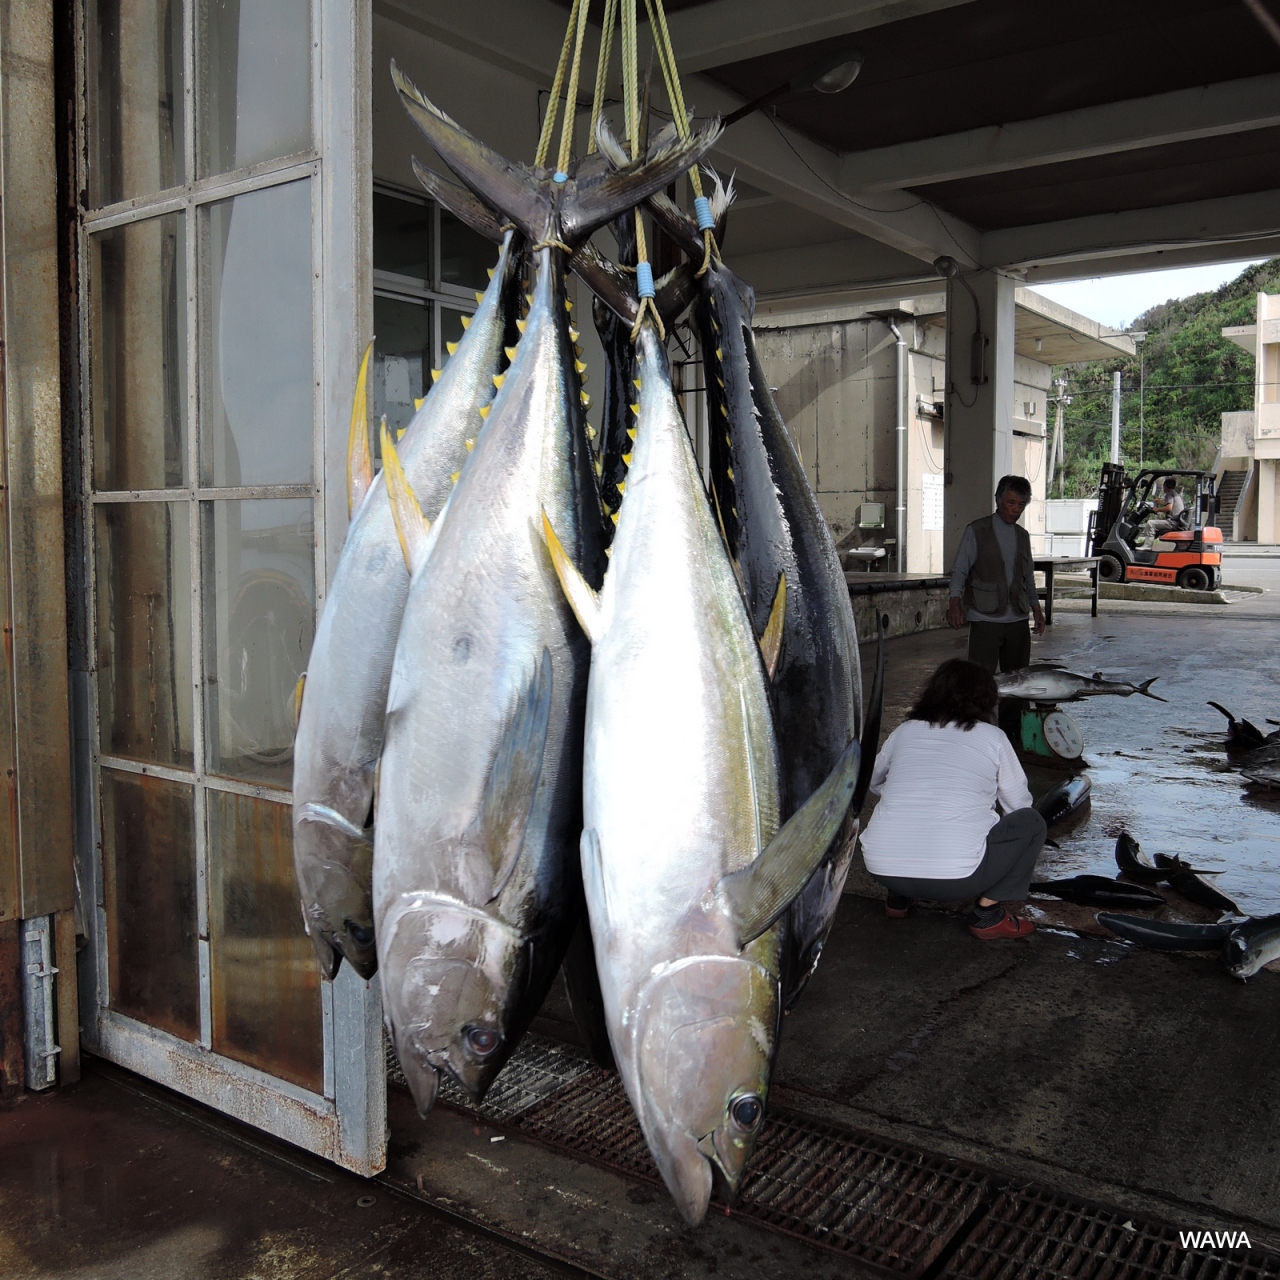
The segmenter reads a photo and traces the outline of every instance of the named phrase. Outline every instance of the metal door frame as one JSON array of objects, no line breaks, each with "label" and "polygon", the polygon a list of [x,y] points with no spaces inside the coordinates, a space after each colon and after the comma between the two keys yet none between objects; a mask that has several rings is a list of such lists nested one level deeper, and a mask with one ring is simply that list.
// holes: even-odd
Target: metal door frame
[{"label": "metal door frame", "polygon": [[[104,503],[188,502],[191,567],[192,678],[199,686],[204,668],[201,501],[210,500],[309,497],[315,526],[314,575],[318,616],[345,537],[347,423],[358,360],[372,327],[371,220],[372,199],[371,0],[311,0],[312,147],[307,151],[98,210],[80,212],[78,242],[83,541],[82,583],[89,629],[97,633],[94,569],[94,507]],[[91,1050],[164,1085],[368,1177],[385,1166],[386,1108],[383,1032],[378,989],[343,966],[335,982],[321,984],[324,1070],[321,1095],[213,1051],[207,826],[203,788],[290,804],[290,792],[206,774],[203,691],[193,690],[193,769],[183,770],[100,754],[96,681],[82,674],[76,694],[78,729],[90,748],[77,754],[77,787],[92,803],[79,805],[78,858],[88,945],[80,970],[85,1043]],[[200,485],[198,431],[199,365],[198,208],[244,193],[302,179],[310,178],[313,287],[313,479],[311,484],[210,488]],[[185,488],[153,491],[93,492],[89,315],[89,238],[91,233],[183,211],[186,265],[187,455],[191,463]],[[193,784],[201,1035],[194,1044],[111,1010],[102,850],[100,766]],[[191,167],[196,155],[195,0],[185,0],[184,9],[184,149]],[[86,190],[87,84],[85,2],[79,0],[76,17],[80,190]]]}]

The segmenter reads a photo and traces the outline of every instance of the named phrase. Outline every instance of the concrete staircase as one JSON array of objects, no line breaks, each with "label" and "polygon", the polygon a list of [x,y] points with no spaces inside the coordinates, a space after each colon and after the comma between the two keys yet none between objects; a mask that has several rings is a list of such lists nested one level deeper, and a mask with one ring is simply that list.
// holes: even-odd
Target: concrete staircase
[{"label": "concrete staircase", "polygon": [[1221,476],[1217,493],[1217,513],[1216,524],[1229,536],[1234,527],[1234,513],[1248,474],[1247,470],[1224,470]]}]

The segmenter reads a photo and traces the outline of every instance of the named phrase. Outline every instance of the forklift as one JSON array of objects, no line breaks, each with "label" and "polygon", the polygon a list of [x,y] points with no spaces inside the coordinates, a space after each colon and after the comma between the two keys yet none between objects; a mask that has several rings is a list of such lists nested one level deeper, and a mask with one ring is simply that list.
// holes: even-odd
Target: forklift
[{"label": "forklift", "polygon": [[[1176,585],[1188,590],[1213,590],[1221,584],[1222,532],[1214,524],[1216,505],[1213,476],[1202,471],[1144,469],[1130,480],[1121,464],[1103,463],[1097,511],[1090,514],[1088,533],[1089,555],[1098,557],[1097,574],[1101,582],[1113,583],[1134,582]],[[1168,477],[1182,479],[1187,490],[1194,488],[1194,495],[1184,495],[1185,509],[1176,527],[1160,534],[1149,548],[1138,544],[1141,527],[1155,509],[1156,486]]]}]

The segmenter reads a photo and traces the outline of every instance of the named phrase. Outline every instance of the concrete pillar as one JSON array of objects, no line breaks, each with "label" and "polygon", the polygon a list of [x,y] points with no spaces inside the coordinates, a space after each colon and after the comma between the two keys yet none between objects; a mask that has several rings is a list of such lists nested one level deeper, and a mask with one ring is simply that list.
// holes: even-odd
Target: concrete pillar
[{"label": "concrete pillar", "polygon": [[[948,284],[944,521],[944,563],[948,570],[954,561],[963,530],[971,521],[993,511],[996,480],[1012,471],[1014,398],[1014,297],[1017,281],[1005,274],[989,270],[969,274]],[[986,339],[983,361],[987,382],[975,385],[972,376],[975,331]]]},{"label": "concrete pillar", "polygon": [[1258,459],[1257,464],[1258,469],[1257,488],[1257,540],[1259,544],[1273,545],[1279,540],[1277,536],[1277,475],[1278,463],[1276,459]]}]

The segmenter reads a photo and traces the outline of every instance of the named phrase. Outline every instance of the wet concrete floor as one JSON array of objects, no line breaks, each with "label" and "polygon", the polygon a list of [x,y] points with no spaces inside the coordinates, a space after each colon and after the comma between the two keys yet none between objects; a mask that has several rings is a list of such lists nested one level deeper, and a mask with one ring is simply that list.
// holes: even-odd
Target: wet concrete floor
[{"label": "wet concrete floor", "polygon": [[[1254,1245],[1280,1247],[1280,974],[1264,972],[1247,985],[1232,981],[1213,957],[1153,955],[1098,937],[1045,928],[1023,943],[978,944],[952,912],[931,907],[888,922],[865,873],[851,885],[817,976],[785,1027],[772,1098],[781,1105],[984,1166],[1009,1179],[1032,1179],[1185,1227],[1247,1227]],[[422,1122],[403,1093],[393,1090],[388,1173],[371,1185],[92,1061],[83,1083],[59,1094],[28,1098],[0,1117],[0,1275],[17,1277],[492,1276],[596,1275],[741,1278],[868,1274],[842,1259],[716,1211],[698,1232],[685,1228],[661,1192],[441,1109]],[[1280,711],[1280,672],[1274,659],[1280,592],[1193,610],[1107,601],[1098,620],[1067,601],[1035,653],[1082,671],[1159,678],[1168,705],[1144,699],[1096,699],[1071,709],[1083,727],[1094,787],[1091,813],[1040,864],[1044,874],[1111,873],[1115,833],[1123,824],[1150,851],[1177,852],[1223,871],[1221,887],[1250,912],[1280,910],[1280,804],[1251,794],[1220,752],[1222,718],[1203,704],[1210,697],[1259,723]],[[885,732],[897,724],[935,663],[964,650],[964,636],[941,631],[891,642]],[[576,1035],[562,993],[554,993],[535,1029],[573,1041]],[[1236,567],[1234,575],[1280,586],[1280,561]],[[1043,902],[1042,918],[1066,922]]]}]

